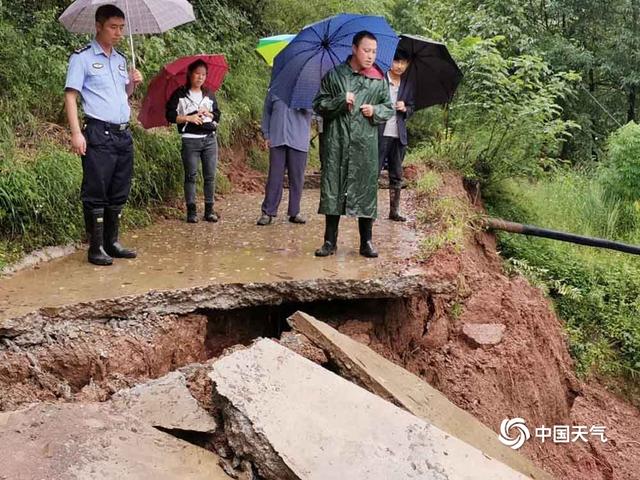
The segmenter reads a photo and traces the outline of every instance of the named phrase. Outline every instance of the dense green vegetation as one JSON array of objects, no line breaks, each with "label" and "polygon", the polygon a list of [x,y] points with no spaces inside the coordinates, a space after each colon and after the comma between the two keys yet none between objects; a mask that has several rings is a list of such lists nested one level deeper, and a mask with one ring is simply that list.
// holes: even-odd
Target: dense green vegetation
[{"label": "dense green vegetation", "polygon": [[[426,111],[413,121],[413,138],[419,142],[410,155],[413,160],[427,158],[435,165],[453,166],[481,185],[490,212],[509,219],[577,233],[640,244],[640,155],[640,129],[637,125],[637,91],[640,81],[637,48],[640,41],[638,17],[640,3],[636,0],[616,0],[604,3],[589,0],[530,2],[455,0],[426,2],[406,0],[397,2],[394,10],[401,29],[415,31],[446,41],[467,76],[454,102],[447,109]],[[502,253],[510,270],[525,274],[553,297],[558,313],[566,322],[571,348],[581,374],[596,373],[626,379],[637,386],[640,369],[640,292],[636,257],[545,240],[505,234],[500,235]]]},{"label": "dense green vegetation", "polygon": [[[219,96],[224,114],[220,139],[228,146],[241,132],[251,137],[255,132],[270,71],[252,50],[260,36],[293,32],[310,22],[341,11],[384,14],[398,31],[420,34],[446,42],[466,76],[453,104],[420,112],[411,120],[411,159],[454,168],[482,187],[490,211],[510,219],[584,234],[640,243],[640,127],[636,126],[640,64],[640,0],[546,0],[540,3],[520,0],[194,0],[198,21],[161,35],[135,38],[142,72],[148,81],[164,63],[183,55],[202,52],[225,53],[231,68]],[[61,96],[68,54],[89,38],[67,33],[55,20],[69,1],[56,0],[0,2],[0,267],[31,248],[77,240],[82,229],[79,208],[80,161],[68,152]],[[567,324],[573,354],[582,373],[595,372],[633,380],[640,369],[640,282],[634,257],[538,239],[501,235],[502,251],[511,269],[525,274],[549,293]],[[127,218],[136,225],[148,221],[149,208],[170,198],[180,187],[179,143],[173,131],[147,132],[137,127],[134,132],[137,150],[134,189]],[[455,231],[463,228],[451,205],[439,205]],[[265,156],[255,150],[247,161],[257,169],[265,169]],[[418,188],[430,192],[439,181],[435,175],[418,182]],[[441,245],[439,241],[425,246],[427,252]],[[133,101],[139,101],[145,91],[142,87]]]}]

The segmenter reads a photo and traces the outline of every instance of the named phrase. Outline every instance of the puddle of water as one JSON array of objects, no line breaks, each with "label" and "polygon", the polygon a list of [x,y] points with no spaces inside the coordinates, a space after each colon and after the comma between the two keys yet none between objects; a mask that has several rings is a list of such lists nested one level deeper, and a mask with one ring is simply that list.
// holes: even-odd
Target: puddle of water
[{"label": "puddle of water", "polygon": [[138,250],[138,258],[131,260],[115,260],[112,267],[97,267],[86,263],[86,250],[41,265],[38,269],[21,271],[9,279],[0,280],[0,319],[19,316],[45,306],[57,306],[135,294],[142,294],[152,290],[170,290],[221,283],[255,283],[318,279],[367,279],[390,273],[390,264],[397,264],[413,255],[416,249],[415,232],[408,225],[386,220],[388,206],[385,195],[380,195],[379,218],[374,227],[374,241],[380,253],[380,259],[365,259],[358,254],[359,237],[356,219],[342,217],[337,254],[327,258],[315,258],[314,252],[322,243],[324,228],[324,216],[316,214],[319,197],[318,190],[307,190],[303,196],[302,213],[308,220],[306,225],[290,224],[286,218],[287,191],[283,198],[280,215],[272,225],[261,227],[255,224],[260,212],[261,194],[229,194],[215,207],[221,214],[221,221],[215,224],[201,221],[194,225],[178,220],[163,221],[148,228],[124,235],[123,243]]}]

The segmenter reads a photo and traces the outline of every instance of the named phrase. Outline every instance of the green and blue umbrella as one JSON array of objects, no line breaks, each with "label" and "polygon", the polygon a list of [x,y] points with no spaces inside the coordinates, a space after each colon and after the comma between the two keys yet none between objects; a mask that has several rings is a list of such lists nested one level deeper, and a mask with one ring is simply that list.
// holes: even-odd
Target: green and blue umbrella
[{"label": "green and blue umbrella", "polygon": [[279,52],[284,49],[295,36],[290,34],[282,34],[284,35],[279,35],[262,38],[259,41],[256,50],[265,60],[270,67],[272,67],[274,59]]}]

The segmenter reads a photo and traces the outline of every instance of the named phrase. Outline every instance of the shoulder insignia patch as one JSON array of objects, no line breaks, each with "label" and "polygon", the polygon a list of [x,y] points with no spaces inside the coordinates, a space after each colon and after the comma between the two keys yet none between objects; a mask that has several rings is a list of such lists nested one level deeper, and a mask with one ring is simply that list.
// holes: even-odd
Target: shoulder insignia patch
[{"label": "shoulder insignia patch", "polygon": [[123,72],[125,71],[125,65],[123,64],[119,64],[118,67],[119,70]]},{"label": "shoulder insignia patch", "polygon": [[87,50],[91,47],[91,44],[87,44],[86,46],[79,48],[73,51],[71,55],[75,54],[79,54]]}]

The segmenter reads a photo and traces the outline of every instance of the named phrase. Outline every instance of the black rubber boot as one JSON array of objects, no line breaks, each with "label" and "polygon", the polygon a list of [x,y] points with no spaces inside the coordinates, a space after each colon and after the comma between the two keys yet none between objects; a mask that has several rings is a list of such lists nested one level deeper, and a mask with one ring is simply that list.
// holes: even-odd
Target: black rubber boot
[{"label": "black rubber boot", "polygon": [[212,223],[218,222],[219,218],[217,214],[213,211],[213,208],[214,204],[212,203],[205,203],[204,220],[210,222],[214,222]]},{"label": "black rubber boot", "polygon": [[118,258],[135,258],[137,255],[135,251],[124,247],[119,242],[119,224],[123,205],[105,207],[104,212],[104,249],[111,257]]},{"label": "black rubber boot", "polygon": [[368,258],[374,258],[378,257],[378,253],[373,245],[372,240],[372,234],[373,218],[367,218],[359,217],[358,220],[360,236],[360,248],[359,253],[364,256]]},{"label": "black rubber boot", "polygon": [[326,257],[332,255],[336,252],[337,248],[338,226],[339,226],[340,216],[336,215],[326,215],[325,222],[325,227],[324,242],[322,246],[315,251],[315,256],[322,257]]},{"label": "black rubber boot", "polygon": [[89,243],[91,238],[92,222],[92,210],[89,208],[83,206],[83,211],[85,226],[85,239],[87,243]]},{"label": "black rubber boot", "polygon": [[186,218],[187,223],[196,223],[198,222],[197,213],[197,208],[195,204],[187,204],[187,220]]},{"label": "black rubber boot", "polygon": [[389,219],[394,221],[405,222],[406,218],[399,213],[400,208],[401,188],[390,188],[389,192],[390,198],[390,208]]},{"label": "black rubber boot", "polygon": [[88,261],[93,264],[103,266],[111,265],[113,261],[112,257],[107,254],[103,247],[104,219],[104,209],[99,208],[89,210],[85,210],[85,221],[88,221],[87,230],[89,237]]}]

